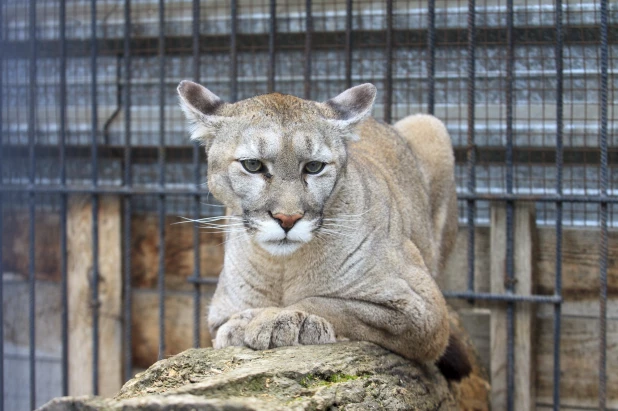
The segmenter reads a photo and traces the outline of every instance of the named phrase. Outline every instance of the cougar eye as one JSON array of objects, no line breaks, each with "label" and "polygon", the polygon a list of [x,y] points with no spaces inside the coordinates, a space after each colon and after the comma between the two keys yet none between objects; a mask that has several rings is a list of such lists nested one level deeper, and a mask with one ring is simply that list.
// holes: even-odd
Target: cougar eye
[{"label": "cougar eye", "polygon": [[309,162],[305,165],[304,170],[307,174],[316,174],[322,171],[325,166],[325,163],[317,161],[313,161]]},{"label": "cougar eye", "polygon": [[251,173],[258,173],[266,170],[265,169],[264,166],[262,162],[256,159],[248,159],[246,160],[242,160],[241,163],[245,170],[246,170]]}]

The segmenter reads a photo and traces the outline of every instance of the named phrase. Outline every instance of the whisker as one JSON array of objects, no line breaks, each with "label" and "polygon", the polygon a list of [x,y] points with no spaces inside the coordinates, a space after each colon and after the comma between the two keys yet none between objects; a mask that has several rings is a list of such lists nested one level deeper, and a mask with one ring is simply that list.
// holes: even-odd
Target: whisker
[{"label": "whisker", "polygon": [[223,216],[208,217],[200,219],[193,219],[181,216],[177,217],[185,221],[181,221],[177,222],[171,224],[195,223],[209,222],[221,220],[225,219],[234,220],[244,221],[244,218],[236,216],[227,216],[223,215]]},{"label": "whisker", "polygon": [[220,220],[212,220],[210,221],[195,221],[199,224],[207,224],[218,225],[237,224],[242,224],[245,222],[242,220],[233,220],[228,223],[216,222]]},{"label": "whisker", "polygon": [[226,230],[238,230],[244,226],[215,226],[201,225],[200,228],[207,229],[217,230],[221,231]]},{"label": "whisker", "polygon": [[227,206],[223,205],[215,204],[203,202],[200,202],[200,204],[211,207],[217,207],[224,208]]},{"label": "whisker", "polygon": [[222,226],[234,224],[240,225],[244,224],[244,220],[236,220],[228,221],[226,220],[222,221],[214,220],[212,221],[196,221],[197,224],[204,224]]},{"label": "whisker", "polygon": [[213,234],[216,233],[227,233],[225,234],[242,232],[245,230],[235,229],[220,229],[209,227],[204,227],[203,226],[202,231]]},{"label": "whisker", "polygon": [[239,221],[243,221],[246,219],[240,218],[206,218],[202,219],[192,220],[192,222],[198,222],[196,223],[206,222],[211,223],[222,220],[230,220],[235,223]]},{"label": "whisker", "polygon": [[218,227],[204,226],[200,226],[201,229],[209,230],[213,230],[213,232],[233,231],[241,231],[241,227]]}]

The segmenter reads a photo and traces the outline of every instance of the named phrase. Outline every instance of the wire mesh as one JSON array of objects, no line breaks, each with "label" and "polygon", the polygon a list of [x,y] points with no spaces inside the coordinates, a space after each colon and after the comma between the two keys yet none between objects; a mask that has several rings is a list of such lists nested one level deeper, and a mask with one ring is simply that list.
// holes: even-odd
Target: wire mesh
[{"label": "wire mesh", "polygon": [[[5,333],[14,311],[0,310],[3,323],[0,345],[5,369],[19,360],[21,392],[16,393],[1,371],[0,381],[5,393],[0,409],[34,408],[54,395],[69,394],[68,223],[73,196],[84,195],[91,199],[92,273],[92,393],[98,391],[100,282],[99,203],[107,196],[119,196],[122,200],[123,374],[125,381],[153,360],[171,354],[170,320],[174,314],[173,301],[188,297],[193,310],[188,347],[209,345],[202,318],[216,278],[223,239],[210,237],[194,224],[189,231],[188,258],[180,283],[169,263],[178,249],[169,240],[179,216],[195,219],[223,212],[205,187],[207,164],[204,150],[188,141],[185,122],[177,105],[175,87],[182,78],[198,81],[228,102],[275,91],[323,101],[356,84],[374,82],[381,95],[375,103],[374,117],[392,123],[413,112],[432,112],[446,123],[455,149],[460,223],[467,228],[467,269],[465,289],[447,291],[446,296],[470,301],[501,300],[512,308],[525,301],[553,305],[553,382],[551,398],[538,403],[560,408],[563,230],[577,228],[593,229],[600,236],[599,281],[598,408],[607,407],[608,361],[608,293],[611,302],[611,233],[618,225],[618,141],[616,60],[618,56],[616,7],[611,2],[586,0],[548,3],[540,0],[427,0],[249,1],[213,2],[202,0],[161,1],[6,0],[0,4],[0,229],[1,233],[0,262],[2,307],[15,283],[28,287],[25,351]],[[477,228],[488,226],[493,201],[505,201],[509,210],[506,275],[513,281],[512,207],[519,202],[535,202],[537,226],[556,228],[555,279],[552,293],[521,297],[508,288],[506,295],[480,291],[476,279]],[[157,335],[155,355],[145,356],[135,348],[137,297],[156,290]],[[41,342],[38,319],[39,281],[59,282],[57,325],[60,332],[56,349]],[[156,262],[143,269],[144,277],[157,279],[146,287],[135,276],[141,263],[130,250],[142,240],[136,218],[153,216]],[[46,215],[56,216],[57,240],[47,261],[41,244],[47,244]],[[28,248],[18,256],[10,249],[19,228]],[[509,352],[508,393],[513,392],[513,352]],[[59,366],[62,378],[53,382],[46,376]],[[513,347],[513,329],[508,342]]]}]

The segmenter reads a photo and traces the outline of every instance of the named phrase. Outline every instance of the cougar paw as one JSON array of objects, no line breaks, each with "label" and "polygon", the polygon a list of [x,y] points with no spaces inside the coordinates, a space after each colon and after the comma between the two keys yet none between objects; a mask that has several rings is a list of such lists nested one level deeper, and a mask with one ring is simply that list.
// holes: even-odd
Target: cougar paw
[{"label": "cougar paw", "polygon": [[301,327],[299,335],[299,343],[305,345],[320,344],[324,344],[336,342],[336,337],[334,327],[325,319],[316,315],[309,314],[305,319]]},{"label": "cougar paw", "polygon": [[244,346],[244,336],[246,327],[256,314],[256,310],[250,309],[241,312],[234,315],[218,329],[214,343],[214,348],[217,349],[224,348],[230,346]]},{"label": "cougar paw", "polygon": [[330,323],[321,317],[300,311],[294,310],[266,309],[259,313],[247,326],[245,330],[244,343],[251,348],[260,350],[282,346],[319,344],[336,342],[334,328]]}]

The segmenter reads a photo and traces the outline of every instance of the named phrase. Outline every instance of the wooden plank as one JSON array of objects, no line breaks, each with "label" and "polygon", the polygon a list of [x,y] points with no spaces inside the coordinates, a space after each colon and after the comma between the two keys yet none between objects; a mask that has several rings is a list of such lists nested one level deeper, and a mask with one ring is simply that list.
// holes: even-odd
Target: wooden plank
[{"label": "wooden plank", "polygon": [[[562,257],[563,271],[563,296],[571,300],[599,299],[599,257],[600,237],[598,229],[566,228],[563,232],[563,253]],[[538,255],[538,292],[551,295],[554,291],[555,279],[555,256],[556,233],[554,228],[548,227],[539,230]],[[609,231],[608,242],[608,252],[610,257],[608,261],[608,296],[618,297],[618,244],[618,229]]]},{"label": "wooden plank", "polygon": [[[21,275],[24,279],[28,277],[29,269],[29,232],[28,228],[30,216],[27,210],[20,210],[4,208],[2,211],[3,217],[2,244],[2,264],[4,271]],[[35,224],[36,228],[35,243],[36,276],[37,280],[43,280],[60,281],[60,214],[38,209],[35,213]]]},{"label": "wooden plank", "polygon": [[[92,278],[92,209],[90,196],[75,196],[70,199],[67,225],[68,233],[69,345],[69,395],[92,394],[92,348],[93,344],[91,288]],[[122,332],[121,309],[122,281],[121,272],[121,218],[119,197],[101,196],[99,210],[99,301],[100,307],[99,328],[99,394],[105,396],[113,395],[121,388],[122,378]]]},{"label": "wooden plank", "polygon": [[[514,402],[519,409],[535,411],[535,383],[534,338],[536,305],[529,303],[516,303],[515,308],[515,316],[514,355],[515,359],[514,394]],[[514,265],[516,281],[515,292],[521,295],[529,295],[534,294],[535,287],[534,266],[534,253],[535,245],[534,238],[536,234],[535,217],[535,209],[534,204],[518,203],[515,208],[514,223]]]},{"label": "wooden plank", "polygon": [[[132,351],[134,366],[145,369],[157,361],[159,336],[159,297],[157,291],[145,290],[135,290],[133,294],[132,307]],[[172,291],[165,294],[165,309],[166,313],[165,326],[166,333],[165,338],[166,347],[164,357],[173,355],[192,347],[193,341],[193,294],[189,292],[182,292]],[[203,312],[200,318],[202,322],[200,341],[200,347],[208,347],[212,345],[206,322],[207,303],[214,290],[214,286],[208,286],[203,288],[205,289],[202,308]]]},{"label": "wooden plank", "polygon": [[[561,357],[561,407],[580,407],[590,409],[598,409],[599,337],[599,322],[597,313],[597,318],[575,317],[567,316],[562,318],[560,351]],[[536,366],[536,373],[535,384],[537,388],[537,401],[546,404],[552,404],[553,374],[553,317],[539,317],[536,322],[539,330],[536,344],[537,350],[535,357]],[[607,321],[607,368],[608,372],[607,389],[607,409],[618,409],[618,373],[614,370],[618,370],[618,320],[612,319]]]},{"label": "wooden plank", "polygon": [[[490,357],[491,407],[492,411],[499,411],[506,410],[507,396],[507,337],[506,304],[495,304],[492,308],[490,320],[490,342],[491,352]],[[490,267],[491,271],[490,282],[491,293],[505,293],[506,237],[506,209],[504,203],[492,204],[490,215]]]},{"label": "wooden plank", "polygon": [[[159,242],[158,233],[158,215],[150,213],[132,217],[132,268],[133,286],[140,288],[157,288]],[[193,274],[193,255],[192,224],[173,224],[181,221],[178,217],[168,216],[166,220],[166,253],[165,257],[166,279],[166,288],[176,290],[192,290],[193,286],[185,280]],[[35,247],[37,266],[36,278],[41,280],[60,281],[60,213],[47,210],[36,210],[36,220],[37,234],[35,238]],[[2,209],[4,225],[2,232],[2,247],[3,267],[5,272],[17,274],[27,279],[28,273],[28,222],[29,216],[27,211],[10,209]],[[217,277],[223,265],[223,246],[224,238],[222,234],[201,230],[200,235],[200,244],[201,272],[203,276]]]},{"label": "wooden plank", "polygon": [[[514,402],[519,409],[534,410],[535,406],[533,346],[534,340],[534,326],[535,306],[527,303],[519,303],[515,305],[514,356]],[[533,272],[534,256],[534,205],[520,204],[515,205],[513,226],[514,268],[516,281],[515,290],[518,294],[528,295],[534,292]],[[491,360],[492,410],[502,410],[507,408],[507,324],[505,304],[492,304],[490,332]],[[490,230],[491,242],[491,292],[496,293],[504,293],[506,289],[506,209],[505,203],[494,203],[491,208],[491,226]]]},{"label": "wooden plank", "polygon": [[[158,229],[158,214],[145,214],[132,217],[132,242],[131,247],[132,259],[132,285],[136,288],[157,288],[159,242]],[[165,281],[167,289],[178,290],[193,290],[193,285],[187,282],[187,278],[193,275],[193,224],[174,224],[183,221],[179,217],[166,217]],[[202,276],[216,277],[220,273],[223,263],[223,244],[225,240],[222,233],[209,230],[200,230],[200,267]]]},{"label": "wooden plank", "polygon": [[[598,228],[574,228],[563,228],[563,294],[569,301],[598,299],[599,291],[598,283],[599,269],[598,265],[599,235]],[[551,227],[539,227],[537,231],[538,238],[535,257],[536,263],[537,293],[553,295],[555,280],[556,242],[555,229]],[[444,290],[465,290],[467,282],[466,272],[467,268],[467,227],[461,226],[458,234],[457,241],[440,282]],[[476,227],[475,232],[475,291],[489,291],[490,287],[489,273],[490,269],[490,235],[488,227]],[[608,263],[608,296],[618,298],[618,258],[609,258]],[[610,230],[608,244],[610,256],[618,256],[618,230]],[[455,300],[449,300],[453,305],[460,304]]]}]

